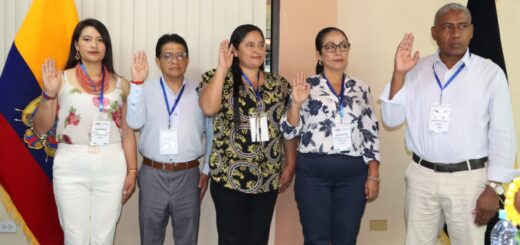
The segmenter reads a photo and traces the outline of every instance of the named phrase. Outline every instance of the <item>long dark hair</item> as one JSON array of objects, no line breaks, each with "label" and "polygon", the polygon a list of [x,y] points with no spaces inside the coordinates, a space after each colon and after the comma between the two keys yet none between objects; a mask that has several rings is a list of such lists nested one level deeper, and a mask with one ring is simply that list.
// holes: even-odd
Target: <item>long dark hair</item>
[{"label": "long dark hair", "polygon": [[[234,103],[233,110],[233,114],[235,125],[235,127],[238,127],[240,123],[240,118],[238,98],[239,98],[239,92],[242,85],[242,79],[241,77],[242,71],[239,65],[240,61],[238,57],[233,57],[232,65],[231,70],[233,77],[233,99]],[[245,25],[238,26],[233,32],[230,38],[230,43],[237,51],[240,44],[243,40],[250,32],[257,31],[262,37],[265,41],[265,38],[261,29],[254,25],[248,24],[243,24]],[[264,69],[263,63],[260,67],[260,71]]]},{"label": "long dark hair", "polygon": [[[319,31],[315,39],[315,44],[316,52],[317,50],[321,56],[322,52],[322,49],[324,38],[328,33],[336,31],[337,32],[341,33],[345,38],[348,42],[348,38],[346,35],[341,29],[334,27],[327,27]],[[323,71],[323,64],[322,64],[318,61],[315,68],[316,74],[321,74]]]},{"label": "long dark hair", "polygon": [[107,28],[99,21],[95,19],[86,19],[79,22],[76,26],[74,30],[70,46],[69,54],[65,69],[74,68],[80,61],[75,58],[77,51],[75,43],[78,42],[82,31],[87,27],[92,27],[98,31],[102,38],[105,45],[106,49],[105,55],[101,63],[106,66],[109,72],[115,74],[113,63],[111,40]]}]

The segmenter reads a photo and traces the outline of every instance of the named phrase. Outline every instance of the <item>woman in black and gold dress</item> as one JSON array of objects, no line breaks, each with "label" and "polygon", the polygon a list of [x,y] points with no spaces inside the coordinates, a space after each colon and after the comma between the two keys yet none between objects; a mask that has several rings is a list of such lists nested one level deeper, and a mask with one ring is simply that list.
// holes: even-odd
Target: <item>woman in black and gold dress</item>
[{"label": "woman in black and gold dress", "polygon": [[[290,85],[284,78],[262,71],[266,51],[263,33],[259,28],[253,25],[241,25],[234,30],[229,41],[223,41],[220,46],[219,63],[216,69],[203,74],[199,103],[203,112],[208,116],[212,116],[214,133],[212,152],[210,156],[211,194],[216,208],[219,244],[267,244],[272,216],[278,192],[283,192],[290,184],[293,179],[296,149],[295,142],[283,141],[279,123],[285,111],[290,92]],[[282,169],[282,149],[285,153],[287,163]]]}]

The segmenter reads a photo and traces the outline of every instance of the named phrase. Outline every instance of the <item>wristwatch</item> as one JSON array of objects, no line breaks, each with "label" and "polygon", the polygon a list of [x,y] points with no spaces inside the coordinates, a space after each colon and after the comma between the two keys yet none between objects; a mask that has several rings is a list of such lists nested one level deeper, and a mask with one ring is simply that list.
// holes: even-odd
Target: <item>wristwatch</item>
[{"label": "wristwatch", "polygon": [[493,182],[489,182],[488,185],[489,186],[494,190],[497,195],[501,195],[504,194],[504,190],[503,186],[499,183]]}]

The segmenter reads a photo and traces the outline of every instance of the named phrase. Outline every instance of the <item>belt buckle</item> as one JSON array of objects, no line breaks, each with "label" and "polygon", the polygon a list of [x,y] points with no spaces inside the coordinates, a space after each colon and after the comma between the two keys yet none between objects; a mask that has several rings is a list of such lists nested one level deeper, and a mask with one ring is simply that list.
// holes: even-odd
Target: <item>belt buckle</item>
[{"label": "belt buckle", "polygon": [[438,172],[437,167],[438,164],[434,163],[431,164],[433,164],[433,168],[434,172]]},{"label": "belt buckle", "polygon": [[163,171],[166,170],[166,164],[162,163],[162,169]]},{"label": "belt buckle", "polygon": [[467,170],[470,171],[474,169],[472,168],[470,160],[466,160]]}]

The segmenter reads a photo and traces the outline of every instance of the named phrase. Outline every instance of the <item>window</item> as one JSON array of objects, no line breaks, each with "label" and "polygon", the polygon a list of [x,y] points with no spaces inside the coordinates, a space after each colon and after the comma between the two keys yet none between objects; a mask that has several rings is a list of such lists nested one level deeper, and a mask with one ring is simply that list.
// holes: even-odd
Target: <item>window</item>
[{"label": "window", "polygon": [[279,46],[279,16],[280,0],[266,0],[266,50],[265,67],[265,71],[268,72],[278,73],[278,68]]}]

